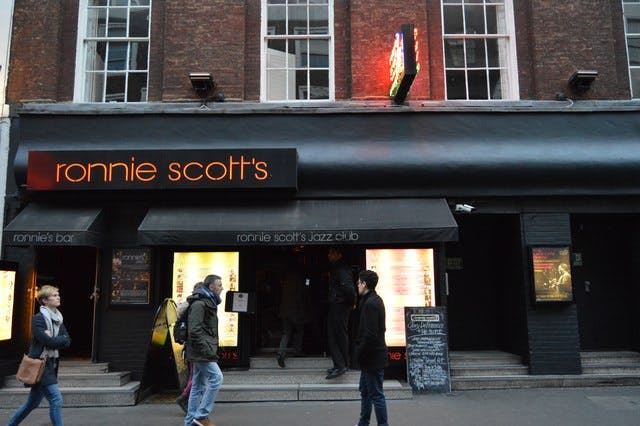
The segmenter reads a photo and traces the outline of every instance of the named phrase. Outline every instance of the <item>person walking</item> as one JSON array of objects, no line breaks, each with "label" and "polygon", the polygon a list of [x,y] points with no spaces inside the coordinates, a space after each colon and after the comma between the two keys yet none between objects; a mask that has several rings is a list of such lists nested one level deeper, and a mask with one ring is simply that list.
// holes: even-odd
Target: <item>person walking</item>
[{"label": "person walking", "polygon": [[278,364],[281,368],[285,368],[285,360],[289,343],[293,339],[294,356],[301,356],[302,354],[304,335],[304,328],[308,311],[308,307],[305,299],[305,278],[299,261],[293,261],[289,267],[282,282],[281,299],[279,310],[279,315],[282,321],[282,335],[276,357]]},{"label": "person walking", "polygon": [[208,418],[214,407],[216,398],[223,381],[223,375],[217,363],[218,337],[218,328],[217,307],[221,302],[220,295],[223,289],[221,277],[214,275],[208,275],[203,281],[204,285],[196,290],[187,299],[190,303],[188,317],[188,338],[185,345],[186,360],[191,363],[193,371],[192,386],[189,398],[187,413],[184,422],[185,426],[216,426]]},{"label": "person walking", "polygon": [[333,379],[345,373],[349,362],[348,321],[350,312],[353,308],[355,301],[355,292],[351,270],[343,259],[342,254],[338,248],[330,248],[328,252],[328,259],[332,265],[330,277],[329,300],[329,309],[327,323],[327,329],[329,349],[333,363],[333,367],[327,371],[326,379]]},{"label": "person walking", "polygon": [[388,426],[388,420],[386,402],[383,390],[384,369],[388,364],[388,351],[385,340],[385,308],[384,303],[380,296],[376,293],[375,288],[378,282],[378,275],[373,271],[367,270],[359,273],[358,292],[360,299],[359,307],[360,313],[358,329],[355,346],[354,355],[361,368],[361,373],[359,385],[359,390],[361,394],[361,407],[359,421],[356,426],[369,426],[372,406],[375,410],[377,425]]},{"label": "person walking", "polygon": [[70,347],[71,340],[63,322],[63,315],[58,309],[61,303],[61,299],[58,288],[50,285],[44,285],[38,290],[37,299],[41,307],[32,319],[32,341],[30,345],[29,354],[30,358],[39,358],[46,351],[48,356],[40,382],[32,386],[26,402],[21,406],[9,421],[8,426],[14,426],[20,424],[28,415],[32,411],[39,406],[43,398],[46,398],[49,404],[49,416],[53,426],[62,426],[62,396],[57,384],[59,361],[59,349]]}]

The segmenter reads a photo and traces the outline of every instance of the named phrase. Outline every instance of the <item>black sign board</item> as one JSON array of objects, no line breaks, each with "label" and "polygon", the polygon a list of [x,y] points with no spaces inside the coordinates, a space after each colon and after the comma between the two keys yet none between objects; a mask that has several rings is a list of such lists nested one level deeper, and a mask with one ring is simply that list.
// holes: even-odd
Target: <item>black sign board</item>
[{"label": "black sign board", "polygon": [[27,185],[29,190],[147,190],[170,189],[216,189],[227,188],[258,189],[262,188],[279,189],[297,189],[297,153],[296,149],[214,149],[210,150],[122,150],[100,151],[29,151]]},{"label": "black sign board", "polygon": [[448,337],[445,307],[405,307],[406,348],[407,360],[407,375],[408,381],[414,392],[418,393],[437,392],[451,392],[448,350]]},{"label": "black sign board", "polygon": [[227,291],[225,298],[225,312],[251,313],[255,313],[255,293],[251,293],[235,291]]}]

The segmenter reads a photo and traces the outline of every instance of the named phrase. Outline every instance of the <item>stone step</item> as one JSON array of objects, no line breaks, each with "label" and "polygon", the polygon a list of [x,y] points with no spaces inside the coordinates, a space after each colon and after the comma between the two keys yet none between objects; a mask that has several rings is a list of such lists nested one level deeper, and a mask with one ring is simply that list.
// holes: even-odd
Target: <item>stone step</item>
[{"label": "stone step", "polygon": [[[64,407],[95,407],[118,406],[128,406],[135,405],[140,385],[139,381],[132,381],[122,386],[118,387],[60,387],[64,402]],[[0,389],[0,408],[17,408],[25,401],[29,392],[29,388],[4,388]],[[40,406],[45,407],[49,406],[45,398]]]},{"label": "stone step", "polygon": [[334,379],[329,380],[325,379],[327,374],[326,369],[298,369],[286,367],[288,368],[268,368],[243,371],[228,371],[224,372],[224,384],[265,384],[269,383],[276,384],[321,384],[336,383],[340,384],[347,383],[359,383],[360,372],[356,370],[349,370],[344,374]]},{"label": "stone step", "polygon": [[60,361],[59,374],[65,373],[74,374],[79,374],[83,373],[90,374],[104,373],[109,371],[109,362],[97,363],[92,363],[89,361],[68,361],[64,359]]},{"label": "stone step", "polygon": [[640,385],[640,375],[598,374],[584,374],[582,375],[532,375],[510,376],[482,377],[459,377],[452,381],[452,390],[466,390],[524,388],[570,387],[622,386],[636,385]]},{"label": "stone step", "polygon": [[[352,383],[340,384],[228,384],[225,381],[216,399],[221,402],[295,401],[300,400],[360,400],[360,395],[357,384]],[[395,380],[389,380],[384,382],[385,397],[390,400],[401,399],[411,399],[413,396],[411,388]]]},{"label": "stone step", "polygon": [[[289,357],[285,359],[286,368],[303,369],[325,370],[333,366],[332,360],[330,358],[316,357]],[[250,357],[250,370],[263,369],[278,369],[279,367],[275,356],[270,356],[266,357]]]},{"label": "stone step", "polygon": [[488,352],[483,351],[475,352],[457,352],[450,352],[449,355],[450,366],[454,367],[461,366],[476,366],[499,365],[506,365],[517,366],[522,365],[521,356],[504,352],[496,352],[492,351]]},{"label": "stone step", "polygon": [[[124,385],[130,381],[130,372],[118,372],[96,373],[72,373],[60,372],[58,376],[58,382],[60,387],[116,387]],[[8,388],[20,388],[24,385],[16,379],[13,375],[5,378],[4,386]]]},{"label": "stone step", "polygon": [[617,364],[594,364],[582,365],[582,374],[623,374],[640,375],[640,364],[621,364],[623,363]]},{"label": "stone step", "polygon": [[528,375],[528,367],[523,365],[472,365],[470,366],[450,366],[450,371],[451,377],[464,377],[473,376],[477,377],[484,376],[503,376],[524,375]]},{"label": "stone step", "polygon": [[635,363],[640,365],[640,353],[629,351],[588,351],[579,353],[580,354],[583,365],[606,364],[628,364]]}]

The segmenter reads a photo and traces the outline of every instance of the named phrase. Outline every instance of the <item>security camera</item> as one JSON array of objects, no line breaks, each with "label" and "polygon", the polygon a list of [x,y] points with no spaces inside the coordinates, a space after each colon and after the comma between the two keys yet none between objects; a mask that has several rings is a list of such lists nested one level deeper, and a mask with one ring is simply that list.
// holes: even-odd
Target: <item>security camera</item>
[{"label": "security camera", "polygon": [[474,206],[467,204],[456,204],[455,207],[455,212],[459,212],[470,213],[476,209]]}]

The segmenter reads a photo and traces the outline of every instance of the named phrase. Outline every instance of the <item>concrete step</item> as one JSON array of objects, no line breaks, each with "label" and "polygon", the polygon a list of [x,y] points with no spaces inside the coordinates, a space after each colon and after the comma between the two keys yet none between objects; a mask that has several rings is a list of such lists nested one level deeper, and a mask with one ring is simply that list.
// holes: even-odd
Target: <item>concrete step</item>
[{"label": "concrete step", "polygon": [[334,383],[338,384],[351,383],[359,383],[360,372],[356,370],[350,370],[344,374],[334,379],[329,380],[325,379],[327,374],[326,369],[288,368],[267,368],[243,371],[230,371],[224,372],[224,383],[228,384],[325,384]]},{"label": "concrete step", "polygon": [[[336,384],[227,384],[225,381],[218,395],[218,401],[225,402],[289,401],[306,400],[310,401],[317,400],[360,400],[358,385],[354,383]],[[385,397],[390,400],[401,399],[412,399],[413,395],[410,387],[395,380],[389,380],[384,382]]]},{"label": "concrete step", "polygon": [[519,355],[497,351],[455,351],[449,353],[450,366],[454,367],[461,366],[471,366],[475,365],[479,366],[496,365],[510,365],[515,366],[522,365],[521,357]]},{"label": "concrete step", "polygon": [[451,377],[464,377],[473,376],[477,377],[488,376],[503,376],[524,375],[528,375],[528,367],[524,365],[472,365],[470,366],[450,366],[450,371]]},{"label": "concrete step", "polygon": [[[330,358],[316,357],[289,357],[285,359],[286,367],[296,369],[306,369],[325,370],[333,366],[332,360]],[[278,369],[279,367],[275,356],[263,356],[259,357],[250,357],[250,370],[265,369]]]},{"label": "concrete step", "polygon": [[[130,406],[136,404],[137,394],[141,383],[136,381],[132,381],[122,386],[118,387],[60,387],[64,402],[64,407],[90,407],[113,406]],[[16,408],[22,404],[26,399],[30,389],[22,387],[23,388],[4,388],[0,389],[0,408]],[[49,406],[45,398],[40,406],[45,407]]]},{"label": "concrete step", "polygon": [[64,359],[60,361],[59,374],[65,373],[74,374],[79,374],[83,373],[90,374],[104,373],[109,371],[109,362],[97,363],[92,363],[89,361],[69,361]]},{"label": "concrete step", "polygon": [[640,353],[629,351],[585,351],[580,353],[581,359],[583,365],[606,364],[630,364],[634,363],[640,366]]},{"label": "concrete step", "polygon": [[452,390],[506,389],[513,388],[535,388],[558,387],[585,387],[608,386],[619,386],[640,385],[640,375],[598,374],[583,374],[581,375],[532,375],[510,376],[482,377],[462,377],[452,380]]},{"label": "concrete step", "polygon": [[[60,372],[58,376],[59,387],[116,387],[124,385],[130,381],[130,372],[118,372],[96,373],[67,373],[65,369],[64,372]],[[8,388],[22,388],[23,384],[16,379],[13,375],[5,378],[4,386]]]},{"label": "concrete step", "polygon": [[582,365],[582,374],[621,374],[640,375],[640,363],[628,364],[617,363],[615,364],[592,364]]}]

